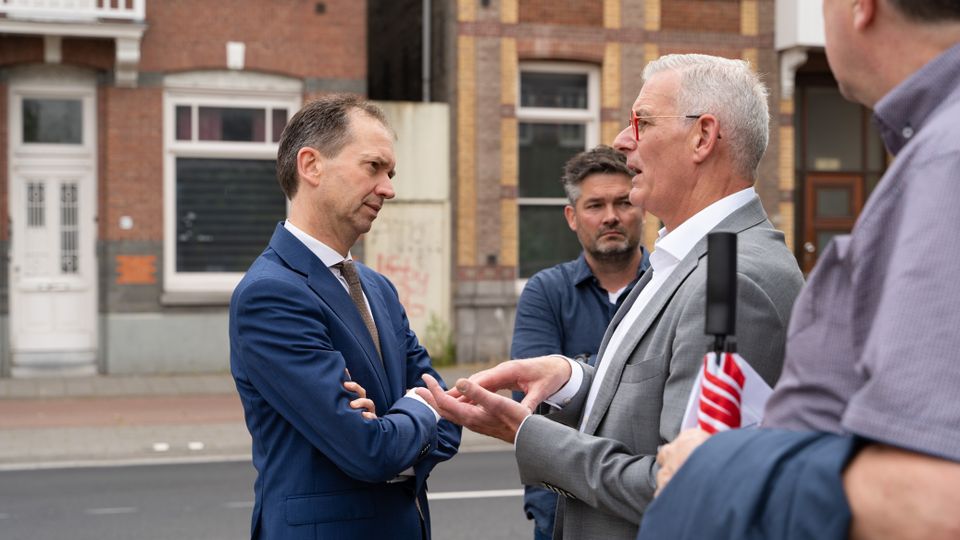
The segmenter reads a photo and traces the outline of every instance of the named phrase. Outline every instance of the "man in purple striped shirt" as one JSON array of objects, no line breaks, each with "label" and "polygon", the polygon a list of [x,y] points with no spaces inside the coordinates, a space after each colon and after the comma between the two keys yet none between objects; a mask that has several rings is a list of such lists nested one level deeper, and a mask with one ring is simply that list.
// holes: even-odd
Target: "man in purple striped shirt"
[{"label": "man in purple striped shirt", "polygon": [[[753,479],[724,488],[724,454],[748,461],[778,452],[789,436],[802,437],[817,432],[851,440],[849,463],[844,455],[836,474],[816,477],[810,467],[794,478],[798,494],[812,482],[835,483],[841,500],[836,512],[811,512],[803,526],[837,516],[848,502],[851,538],[960,538],[960,380],[960,118],[960,0],[823,0],[827,57],[844,96],[874,109],[879,130],[889,151],[897,156],[864,209],[851,235],[838,237],[825,250],[794,307],[788,334],[784,371],[767,406],[764,427],[787,429],[724,434],[711,439],[690,459],[646,516],[641,536],[682,538],[671,522],[681,522],[684,504],[721,516],[734,507],[750,485],[765,481],[768,492],[776,492],[785,467],[770,468],[772,481]],[[660,452],[660,490],[705,436],[690,430]],[[759,500],[750,519],[755,526],[777,511],[787,520],[798,512]],[[708,493],[716,487],[714,507],[698,506],[697,493]],[[721,538],[717,531],[700,529],[698,538]],[[803,450],[784,460],[804,460]]]}]

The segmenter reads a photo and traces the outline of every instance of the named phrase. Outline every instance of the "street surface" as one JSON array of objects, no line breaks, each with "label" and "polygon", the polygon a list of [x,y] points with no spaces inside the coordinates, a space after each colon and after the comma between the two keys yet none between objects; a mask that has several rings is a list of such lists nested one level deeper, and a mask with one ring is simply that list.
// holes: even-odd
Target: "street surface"
[{"label": "street surface", "polygon": [[[255,472],[249,462],[204,463],[10,471],[0,472],[0,540],[232,540],[248,537]],[[429,480],[434,540],[517,539],[532,537],[532,525],[522,514],[522,492],[512,451],[464,453],[439,466]]]}]

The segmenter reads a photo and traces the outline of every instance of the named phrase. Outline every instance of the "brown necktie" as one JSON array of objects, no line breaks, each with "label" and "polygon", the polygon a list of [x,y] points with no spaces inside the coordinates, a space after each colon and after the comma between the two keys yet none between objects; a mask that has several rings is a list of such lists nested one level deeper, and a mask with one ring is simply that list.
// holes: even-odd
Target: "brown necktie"
[{"label": "brown necktie", "polygon": [[358,310],[372,338],[378,354],[382,358],[382,354],[380,348],[378,331],[364,299],[362,288],[358,273],[352,260],[345,260],[333,266],[339,269],[342,275],[348,284],[350,296],[355,306]]}]

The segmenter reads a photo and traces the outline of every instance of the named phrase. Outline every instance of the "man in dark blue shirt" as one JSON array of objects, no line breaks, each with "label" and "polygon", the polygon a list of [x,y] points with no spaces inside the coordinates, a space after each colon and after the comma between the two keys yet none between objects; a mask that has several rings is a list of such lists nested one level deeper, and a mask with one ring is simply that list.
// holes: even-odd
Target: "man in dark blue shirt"
[{"label": "man in dark blue shirt", "polygon": [[[608,146],[601,146],[572,157],[565,166],[562,182],[570,204],[563,209],[569,226],[576,234],[583,250],[578,258],[539,272],[527,282],[518,303],[510,358],[527,358],[557,354],[589,362],[594,361],[606,329],[614,314],[649,264],[646,251],[640,246],[644,211],[629,202],[632,172],[626,165],[625,157]],[[535,540],[552,538],[557,495],[543,488],[526,486],[523,506],[528,518],[535,520]],[[514,396],[522,400],[522,393]]]}]

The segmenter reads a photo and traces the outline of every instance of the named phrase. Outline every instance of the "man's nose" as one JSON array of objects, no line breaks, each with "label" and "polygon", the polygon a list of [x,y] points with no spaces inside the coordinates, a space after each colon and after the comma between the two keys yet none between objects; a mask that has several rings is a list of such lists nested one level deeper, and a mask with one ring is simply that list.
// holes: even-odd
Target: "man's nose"
[{"label": "man's nose", "polygon": [[387,176],[384,180],[378,183],[375,189],[375,193],[385,199],[390,199],[394,198],[396,194],[392,184],[392,179]]},{"label": "man's nose", "polygon": [[603,221],[602,221],[604,225],[611,226],[618,224],[621,220],[615,204],[607,204],[604,208]]},{"label": "man's nose", "polygon": [[627,125],[615,138],[612,145],[614,149],[623,154],[627,154],[633,150],[636,146],[636,141],[633,136],[632,126]]}]

